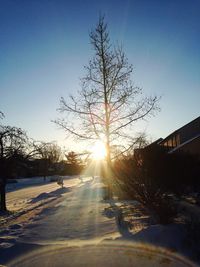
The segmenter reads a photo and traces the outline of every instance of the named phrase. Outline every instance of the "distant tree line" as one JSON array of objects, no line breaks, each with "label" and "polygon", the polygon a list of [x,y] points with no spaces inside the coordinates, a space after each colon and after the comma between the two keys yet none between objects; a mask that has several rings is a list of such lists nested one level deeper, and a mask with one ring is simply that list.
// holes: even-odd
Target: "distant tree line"
[{"label": "distant tree line", "polygon": [[6,211],[6,184],[16,178],[27,177],[43,176],[45,181],[47,176],[56,175],[69,175],[76,174],[80,173],[83,168],[82,162],[78,159],[78,155],[74,152],[70,152],[64,156],[62,151],[60,147],[54,142],[35,141],[27,136],[26,132],[20,128],[3,124],[4,113],[0,112],[0,121],[1,119],[0,128],[0,210]]}]

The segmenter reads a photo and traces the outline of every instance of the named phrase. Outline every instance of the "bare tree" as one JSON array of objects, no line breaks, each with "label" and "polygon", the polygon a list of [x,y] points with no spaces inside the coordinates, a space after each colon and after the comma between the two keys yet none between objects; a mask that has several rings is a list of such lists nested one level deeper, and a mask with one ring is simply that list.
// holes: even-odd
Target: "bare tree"
[{"label": "bare tree", "polygon": [[3,112],[1,110],[0,112],[0,119],[3,119],[5,116]]},{"label": "bare tree", "polygon": [[16,127],[6,126],[0,125],[0,210],[5,211],[6,211],[6,197],[5,190],[7,179],[10,178],[15,170],[13,167],[19,166],[20,161],[25,158],[26,151],[26,147],[28,139],[26,133],[21,129]]},{"label": "bare tree", "polygon": [[92,47],[94,51],[94,56],[89,62],[88,66],[85,67],[86,74],[82,81],[82,88],[77,97],[70,96],[70,102],[61,97],[59,111],[68,117],[60,117],[55,122],[68,133],[82,140],[93,140],[100,139],[105,142],[107,153],[107,162],[110,166],[112,158],[112,148],[123,144],[123,150],[121,152],[128,150],[133,141],[133,137],[132,126],[137,122],[153,114],[157,107],[158,98],[156,96],[152,97],[143,97],[141,89],[133,85],[131,78],[131,74],[133,71],[133,66],[129,64],[121,46],[113,46],[110,41],[107,25],[104,20],[104,17],[100,17],[96,27],[90,34],[90,39]]},{"label": "bare tree", "polygon": [[37,158],[41,160],[41,170],[43,174],[45,180],[47,175],[48,175],[50,168],[55,168],[55,164],[61,159],[61,153],[62,155],[61,149],[56,143],[52,142],[47,142],[40,141],[36,142],[33,142],[33,145],[32,145],[34,149],[30,150],[33,151],[34,151],[34,158]]}]

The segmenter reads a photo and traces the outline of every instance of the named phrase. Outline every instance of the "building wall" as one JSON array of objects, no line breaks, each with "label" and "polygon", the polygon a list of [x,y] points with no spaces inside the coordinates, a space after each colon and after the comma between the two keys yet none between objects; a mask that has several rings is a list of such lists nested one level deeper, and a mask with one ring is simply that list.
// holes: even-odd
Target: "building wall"
[{"label": "building wall", "polygon": [[169,150],[179,146],[180,145],[185,142],[199,135],[200,133],[200,117],[198,117],[198,118],[189,123],[181,128],[174,132],[162,141],[160,144],[164,146],[167,146]]},{"label": "building wall", "polygon": [[190,142],[187,143],[182,146],[178,147],[175,151],[182,151],[187,153],[194,154],[200,156],[200,135],[199,137],[194,139]]},{"label": "building wall", "polygon": [[182,128],[181,128],[179,132],[180,136],[180,143],[183,143],[192,138],[198,135],[199,133],[200,135],[200,117],[198,118],[185,126]]}]

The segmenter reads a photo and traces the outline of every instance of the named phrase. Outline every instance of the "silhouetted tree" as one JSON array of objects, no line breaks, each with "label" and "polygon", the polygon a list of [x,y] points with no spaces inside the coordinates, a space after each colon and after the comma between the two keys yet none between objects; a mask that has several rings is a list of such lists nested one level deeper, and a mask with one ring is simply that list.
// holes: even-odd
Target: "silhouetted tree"
[{"label": "silhouetted tree", "polygon": [[70,151],[72,152],[68,152],[66,155],[67,161],[69,164],[76,165],[77,165],[81,162],[80,161],[78,158],[78,153],[77,155],[74,151]]},{"label": "silhouetted tree", "polygon": [[80,157],[79,159],[79,154],[78,154],[73,151],[68,152],[65,156],[66,156],[69,169],[70,174],[77,174],[81,171],[82,167],[81,162],[82,164]]},{"label": "silhouetted tree", "polygon": [[0,112],[0,119],[3,119],[5,117],[3,112],[1,110]]},{"label": "silhouetted tree", "polygon": [[86,74],[82,81],[82,89],[79,93],[78,98],[71,96],[71,102],[66,101],[61,97],[59,111],[67,115],[67,119],[57,119],[55,122],[70,134],[82,140],[95,140],[99,139],[105,141],[107,153],[107,160],[108,166],[111,166],[112,154],[112,147],[117,145],[120,146],[122,152],[128,150],[134,139],[131,127],[137,122],[150,115],[155,111],[158,98],[156,96],[152,97],[142,97],[142,89],[134,86],[131,81],[131,74],[134,68],[128,62],[121,46],[112,46],[106,24],[103,17],[100,17],[95,30],[90,33],[90,39],[92,47],[94,51],[94,56],[89,62],[88,66],[85,66]]},{"label": "silhouetted tree", "polygon": [[42,142],[33,142],[33,145],[35,153],[35,158],[40,159],[40,169],[45,180],[46,178],[46,177],[53,169],[55,172],[55,164],[58,163],[61,158],[62,154],[61,148],[55,143],[53,142],[44,142],[40,141]]},{"label": "silhouetted tree", "polygon": [[15,127],[0,125],[0,210],[5,211],[6,211],[6,199],[5,188],[7,179],[11,177],[16,174],[17,169],[24,159],[25,157],[27,141],[28,139],[26,134],[22,129]]}]

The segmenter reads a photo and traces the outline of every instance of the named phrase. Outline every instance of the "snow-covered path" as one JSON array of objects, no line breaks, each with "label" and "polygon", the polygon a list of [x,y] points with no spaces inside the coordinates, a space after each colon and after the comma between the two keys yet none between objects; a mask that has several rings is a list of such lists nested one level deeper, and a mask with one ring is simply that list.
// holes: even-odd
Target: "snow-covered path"
[{"label": "snow-covered path", "polygon": [[[14,190],[9,190],[12,191],[7,193],[7,206],[9,210],[16,211],[23,209],[23,210],[27,208],[29,206],[30,202],[31,199],[35,198],[39,195],[43,193],[49,193],[56,190],[58,186],[55,182],[51,183],[47,182],[41,182],[41,177],[38,182],[39,183],[30,180],[32,179],[22,179],[26,182],[22,181],[24,182],[17,184],[17,187],[14,183],[14,185],[11,184],[9,189],[12,189],[12,186]],[[72,178],[64,181],[65,185],[67,188],[76,186],[81,181],[77,178]]]},{"label": "snow-covered path", "polygon": [[103,210],[109,205],[102,201],[103,193],[102,183],[96,177],[94,180],[88,179],[79,184],[75,187],[64,187],[56,190],[56,194],[62,194],[62,200],[54,206],[45,209],[34,218],[33,222],[26,227],[19,239],[21,242],[53,244],[73,239],[82,239],[103,238],[111,235],[117,232],[115,219],[112,215],[111,219],[104,215]]},{"label": "snow-covered path", "polygon": [[64,180],[64,187],[60,188],[56,183],[42,183],[39,185],[33,185],[23,188],[19,188],[7,194],[8,209],[14,209],[18,215],[13,218],[9,218],[8,223],[4,222],[2,230],[0,234],[0,264],[4,264],[13,259],[39,246],[66,244],[69,242],[77,242],[85,240],[95,242],[120,236],[117,228],[115,215],[104,211],[111,205],[103,200],[104,187],[99,177],[92,178],[87,176],[81,180],[76,177]]}]

